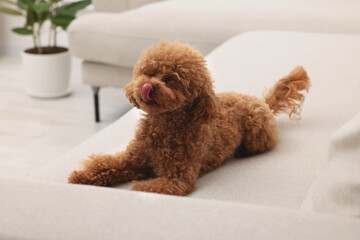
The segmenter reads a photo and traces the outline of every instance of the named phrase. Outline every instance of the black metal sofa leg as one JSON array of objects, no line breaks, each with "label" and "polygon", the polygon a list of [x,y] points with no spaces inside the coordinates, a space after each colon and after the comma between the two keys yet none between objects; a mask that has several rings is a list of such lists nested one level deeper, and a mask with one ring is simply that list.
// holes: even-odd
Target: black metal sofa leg
[{"label": "black metal sofa leg", "polygon": [[94,96],[94,100],[95,114],[95,120],[96,122],[100,122],[100,118],[99,103],[99,94],[98,96],[100,88],[101,87],[98,87],[92,86],[92,88]]}]

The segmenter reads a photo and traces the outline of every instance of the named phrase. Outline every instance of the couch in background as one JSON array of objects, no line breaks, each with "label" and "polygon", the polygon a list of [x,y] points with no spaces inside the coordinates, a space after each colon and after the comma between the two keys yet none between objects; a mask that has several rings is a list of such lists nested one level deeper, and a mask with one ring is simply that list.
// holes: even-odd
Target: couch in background
[{"label": "couch in background", "polygon": [[100,87],[114,87],[123,88],[131,79],[133,66],[139,57],[142,50],[160,40],[174,40],[187,43],[201,51],[205,55],[230,38],[240,33],[255,30],[276,30],[355,34],[360,33],[360,17],[358,13],[360,8],[360,2],[351,0],[294,0],[290,1],[278,0],[183,0],[160,1],[152,0],[94,0],[96,13],[84,15],[75,20],[69,27],[69,39],[71,54],[84,60],[82,66],[83,82],[93,88],[95,101],[95,117],[96,121],[100,120],[98,99]]},{"label": "couch in background", "polygon": [[359,95],[360,83],[360,69],[359,2],[350,0],[274,1],[195,1],[179,0],[158,2],[140,1],[96,0],[95,5],[98,12],[81,17],[70,26],[70,46],[73,54],[83,59],[83,81],[94,88],[96,97],[100,87],[123,87],[131,78],[132,67],[143,49],[161,39],[176,40],[188,43],[207,55],[208,65],[215,81],[215,92],[234,91],[261,97],[264,90],[295,67],[301,64],[307,70],[313,85],[306,97],[302,120],[298,122],[289,121],[285,115],[277,118],[281,141],[273,151],[242,159],[230,159],[217,169],[201,177],[197,184],[197,190],[188,196],[181,197],[129,191],[131,183],[110,188],[67,184],[67,177],[88,155],[102,152],[111,154],[124,149],[133,136],[137,121],[143,113],[135,107],[110,126],[87,140],[59,159],[55,159],[28,177],[21,179],[0,178],[0,239],[246,239],[250,240],[271,239],[328,239],[360,240],[360,127]]}]

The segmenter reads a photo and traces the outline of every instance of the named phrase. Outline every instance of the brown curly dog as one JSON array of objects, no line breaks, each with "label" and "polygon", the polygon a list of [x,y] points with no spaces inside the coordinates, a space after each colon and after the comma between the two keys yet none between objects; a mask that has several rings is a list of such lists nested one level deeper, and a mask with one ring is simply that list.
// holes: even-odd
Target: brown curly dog
[{"label": "brown curly dog", "polygon": [[125,151],[110,155],[104,154],[90,156],[89,160],[85,161],[82,170],[72,172],[69,178],[69,183],[88,184],[102,186],[109,186],[134,180],[152,179],[145,181],[137,181],[133,186],[133,190],[176,195],[187,195],[195,189],[198,177],[216,168],[226,159],[236,156],[246,156],[264,152],[274,148],[278,142],[278,132],[274,115],[286,111],[291,119],[299,119],[304,96],[298,91],[310,89],[310,81],[303,67],[297,67],[287,76],[278,81],[275,85],[265,96],[264,100],[255,97],[234,93],[225,93],[215,95],[210,74],[206,66],[206,62],[199,52],[184,44],[163,41],[158,44],[146,49],[134,69],[134,80],[125,87],[126,95],[130,102],[147,113],[140,121],[134,138],[129,144]]}]

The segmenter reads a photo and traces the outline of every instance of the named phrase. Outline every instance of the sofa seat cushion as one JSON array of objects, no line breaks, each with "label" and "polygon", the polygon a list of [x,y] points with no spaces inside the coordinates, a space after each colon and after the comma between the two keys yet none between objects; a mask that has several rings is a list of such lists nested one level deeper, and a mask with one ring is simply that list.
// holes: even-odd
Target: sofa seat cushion
[{"label": "sofa seat cushion", "polygon": [[176,40],[190,44],[198,49],[204,54],[208,53],[221,43],[239,33],[252,30],[288,30],[345,33],[360,33],[360,16],[357,11],[360,7],[360,1],[346,0],[340,1],[318,0],[294,0],[290,1],[276,0],[269,1],[249,0],[216,0],[212,1],[204,0],[174,0],[149,4],[139,8],[120,13],[104,13],[100,12],[82,16],[73,22],[69,28],[69,41],[72,54],[86,60],[124,67],[133,67],[139,57],[142,50],[161,39]]},{"label": "sofa seat cushion", "polygon": [[[196,198],[230,201],[266,205],[299,208],[309,188],[324,166],[329,141],[332,134],[359,111],[358,107],[355,103],[360,103],[360,95],[358,91],[360,87],[360,51],[360,36],[301,33],[291,32],[253,32],[236,36],[225,43],[208,55],[208,64],[214,78],[217,92],[232,91],[249,94],[261,97],[264,88],[269,88],[280,78],[285,75],[297,65],[303,65],[311,78],[313,86],[307,95],[303,109],[303,119],[298,122],[291,121],[285,116],[279,116],[277,120],[281,140],[279,145],[272,151],[243,159],[231,159],[217,169],[198,179],[198,188],[189,197]],[[92,153],[113,153],[124,149],[133,136],[137,120],[141,117],[141,112],[136,109],[132,109],[115,123],[103,131],[92,137],[63,157],[50,163],[31,177],[36,180],[65,183],[70,172],[79,167],[82,160]],[[130,184],[118,186],[124,188],[129,188]]]},{"label": "sofa seat cushion", "polygon": [[[233,194],[232,199],[261,204],[278,204],[299,207],[311,186],[328,163],[327,159],[332,135],[360,111],[357,105],[360,101],[359,89],[360,63],[360,55],[359,36],[309,33],[283,32],[253,32],[240,35],[229,40],[208,55],[208,64],[215,80],[216,92],[231,91],[247,93],[261,97],[265,89],[271,87],[275,81],[298,65],[304,66],[308,73],[312,82],[312,87],[306,96],[303,108],[303,119],[297,123],[291,121],[284,115],[278,117],[277,121],[280,132],[280,144],[274,151],[247,159],[239,161],[231,161],[217,172],[212,172],[199,180],[207,183],[227,179],[223,188],[207,185],[217,192],[216,198],[228,199],[228,194]],[[205,197],[200,188],[195,194],[199,197]],[[231,181],[236,174],[237,181]],[[242,188],[238,191],[232,190]]]}]

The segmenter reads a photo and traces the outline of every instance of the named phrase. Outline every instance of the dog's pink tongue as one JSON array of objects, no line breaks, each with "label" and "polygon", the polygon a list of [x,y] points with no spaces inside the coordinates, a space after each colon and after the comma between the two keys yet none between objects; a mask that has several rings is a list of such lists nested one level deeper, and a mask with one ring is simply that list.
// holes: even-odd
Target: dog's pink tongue
[{"label": "dog's pink tongue", "polygon": [[149,95],[152,88],[152,84],[150,83],[145,83],[141,88],[141,95],[142,99],[146,102],[148,102],[152,100],[150,97],[150,95]]}]

